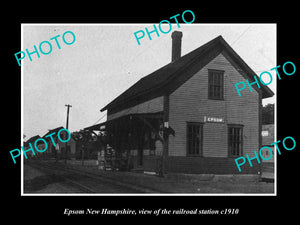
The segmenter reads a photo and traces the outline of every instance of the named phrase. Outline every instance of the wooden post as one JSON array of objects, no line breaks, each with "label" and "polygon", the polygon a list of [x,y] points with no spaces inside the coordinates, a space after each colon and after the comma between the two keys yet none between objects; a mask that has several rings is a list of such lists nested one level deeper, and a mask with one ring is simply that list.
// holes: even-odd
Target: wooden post
[{"label": "wooden post", "polygon": [[131,153],[130,155],[131,151],[133,145],[132,144],[133,136],[132,138],[133,128],[133,119],[131,115],[129,118],[129,132],[127,136],[127,139],[129,143],[127,145],[127,171],[130,171]]},{"label": "wooden post", "polygon": [[82,167],[84,164],[84,147],[82,144],[81,149],[81,154],[82,158],[81,156],[82,163]]},{"label": "wooden post", "polygon": [[163,150],[161,160],[161,168],[159,172],[159,176],[164,177],[166,168],[166,158],[168,155],[168,135],[166,131],[166,130],[169,126],[169,95],[164,95],[163,98],[163,112],[164,110],[163,119],[163,143]]},{"label": "wooden post", "polygon": [[[259,129],[258,133],[259,131],[259,148],[258,148],[259,150],[262,146],[262,93],[263,92],[259,91],[259,95],[258,108],[259,113],[258,115]],[[259,165],[258,171],[259,169],[259,178],[261,179],[262,174],[263,170],[262,165],[264,164],[259,164],[258,167]]]}]

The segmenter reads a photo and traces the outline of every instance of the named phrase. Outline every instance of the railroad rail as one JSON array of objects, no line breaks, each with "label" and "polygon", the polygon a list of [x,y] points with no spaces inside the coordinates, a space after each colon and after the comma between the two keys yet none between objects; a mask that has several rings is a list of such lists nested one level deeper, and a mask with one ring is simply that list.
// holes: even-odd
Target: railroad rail
[{"label": "railroad rail", "polygon": [[36,169],[40,170],[48,175],[50,174],[54,174],[59,177],[66,182],[84,193],[96,193],[96,190],[93,189],[85,185],[67,177],[67,175],[63,174],[61,170],[57,170],[62,168],[56,168],[48,165],[44,165],[39,163],[38,164],[34,163],[35,164],[30,164],[30,166]]},{"label": "railroad rail", "polygon": [[[108,178],[100,175],[74,168],[70,168],[62,165],[51,163],[51,166],[43,161],[39,162],[35,161],[34,163],[32,162],[28,163],[28,165],[34,168],[42,171],[48,174],[54,174],[60,177],[78,189],[82,190],[83,193],[159,193],[160,191],[139,186],[121,182],[117,181],[118,180]],[[98,186],[104,184],[113,187],[121,191],[119,192],[99,192]]]}]

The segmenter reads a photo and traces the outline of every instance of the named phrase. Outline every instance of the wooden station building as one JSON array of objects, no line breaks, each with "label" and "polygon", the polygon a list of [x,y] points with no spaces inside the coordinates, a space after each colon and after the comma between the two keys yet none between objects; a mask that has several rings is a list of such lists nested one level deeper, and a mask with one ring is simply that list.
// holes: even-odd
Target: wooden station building
[{"label": "wooden station building", "polygon": [[[240,174],[236,166],[234,158],[247,155],[254,157],[253,151],[259,150],[262,143],[261,136],[262,125],[261,121],[262,99],[275,95],[267,86],[262,85],[259,89],[256,84],[252,85],[253,93],[246,87],[241,98],[237,92],[234,85],[239,82],[248,80],[254,82],[255,73],[228,44],[223,37],[219,36],[189,53],[181,57],[181,49],[182,33],[175,30],[172,34],[172,59],[170,63],[142,78],[110,103],[101,109],[101,111],[107,110],[107,121],[88,128],[94,130],[106,130],[109,144],[120,157],[125,156],[129,157],[131,166],[138,169],[157,172],[207,173],[214,174]],[[252,159],[253,167],[245,164],[241,173],[257,174],[260,170],[260,165]]]}]

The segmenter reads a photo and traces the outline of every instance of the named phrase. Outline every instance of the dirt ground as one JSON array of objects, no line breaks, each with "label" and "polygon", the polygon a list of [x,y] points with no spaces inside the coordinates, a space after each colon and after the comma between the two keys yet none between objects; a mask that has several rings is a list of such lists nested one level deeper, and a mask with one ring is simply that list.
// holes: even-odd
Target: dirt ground
[{"label": "dirt ground", "polygon": [[162,178],[155,175],[151,175],[142,173],[111,171],[103,171],[98,169],[98,167],[89,167],[78,165],[67,165],[68,167],[88,171],[94,174],[122,182],[136,185],[147,188],[151,188],[159,193],[176,193],[180,194],[187,193],[234,193],[238,194],[247,193],[265,193],[274,194],[274,183],[270,182],[260,182],[257,176],[241,175],[216,175],[182,174],[168,174]]},{"label": "dirt ground", "polygon": [[61,182],[62,182],[61,178],[58,177],[54,175],[47,175],[34,168],[31,167],[25,164],[24,167],[24,192],[25,194],[30,193],[81,193],[78,189],[63,185]]},{"label": "dirt ground", "polygon": [[[208,175],[190,174],[167,174],[164,178],[143,173],[112,171],[103,171],[94,166],[93,167],[89,166],[74,165],[66,164],[68,165],[60,164],[71,168],[86,171],[96,175],[120,182],[146,188],[150,188],[156,193],[185,194],[200,194],[204,193],[215,194],[241,194],[245,193],[262,194],[266,193],[270,194],[274,194],[274,183],[270,182],[260,182],[257,176],[239,175],[214,175],[206,174]],[[30,191],[38,193],[67,193],[72,192],[77,194],[76,190],[72,190],[72,187],[67,187],[70,191],[66,190],[66,187],[61,185],[62,182],[60,178],[54,174],[46,176],[39,171],[25,164],[24,171],[24,186],[26,191]]]}]

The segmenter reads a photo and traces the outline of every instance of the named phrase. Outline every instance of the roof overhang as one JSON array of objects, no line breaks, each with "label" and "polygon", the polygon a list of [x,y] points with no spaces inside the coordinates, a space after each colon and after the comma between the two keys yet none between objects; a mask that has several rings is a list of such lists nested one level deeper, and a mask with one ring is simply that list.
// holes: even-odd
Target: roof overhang
[{"label": "roof overhang", "polygon": [[124,114],[119,116],[115,118],[109,119],[107,121],[97,124],[84,128],[84,130],[97,131],[103,131],[106,129],[106,125],[110,124],[114,122],[115,122],[120,119],[125,119],[127,116],[129,120],[130,119],[139,117],[150,118],[155,118],[159,119],[162,118],[163,114],[163,112],[162,111],[151,113],[140,113]]}]

